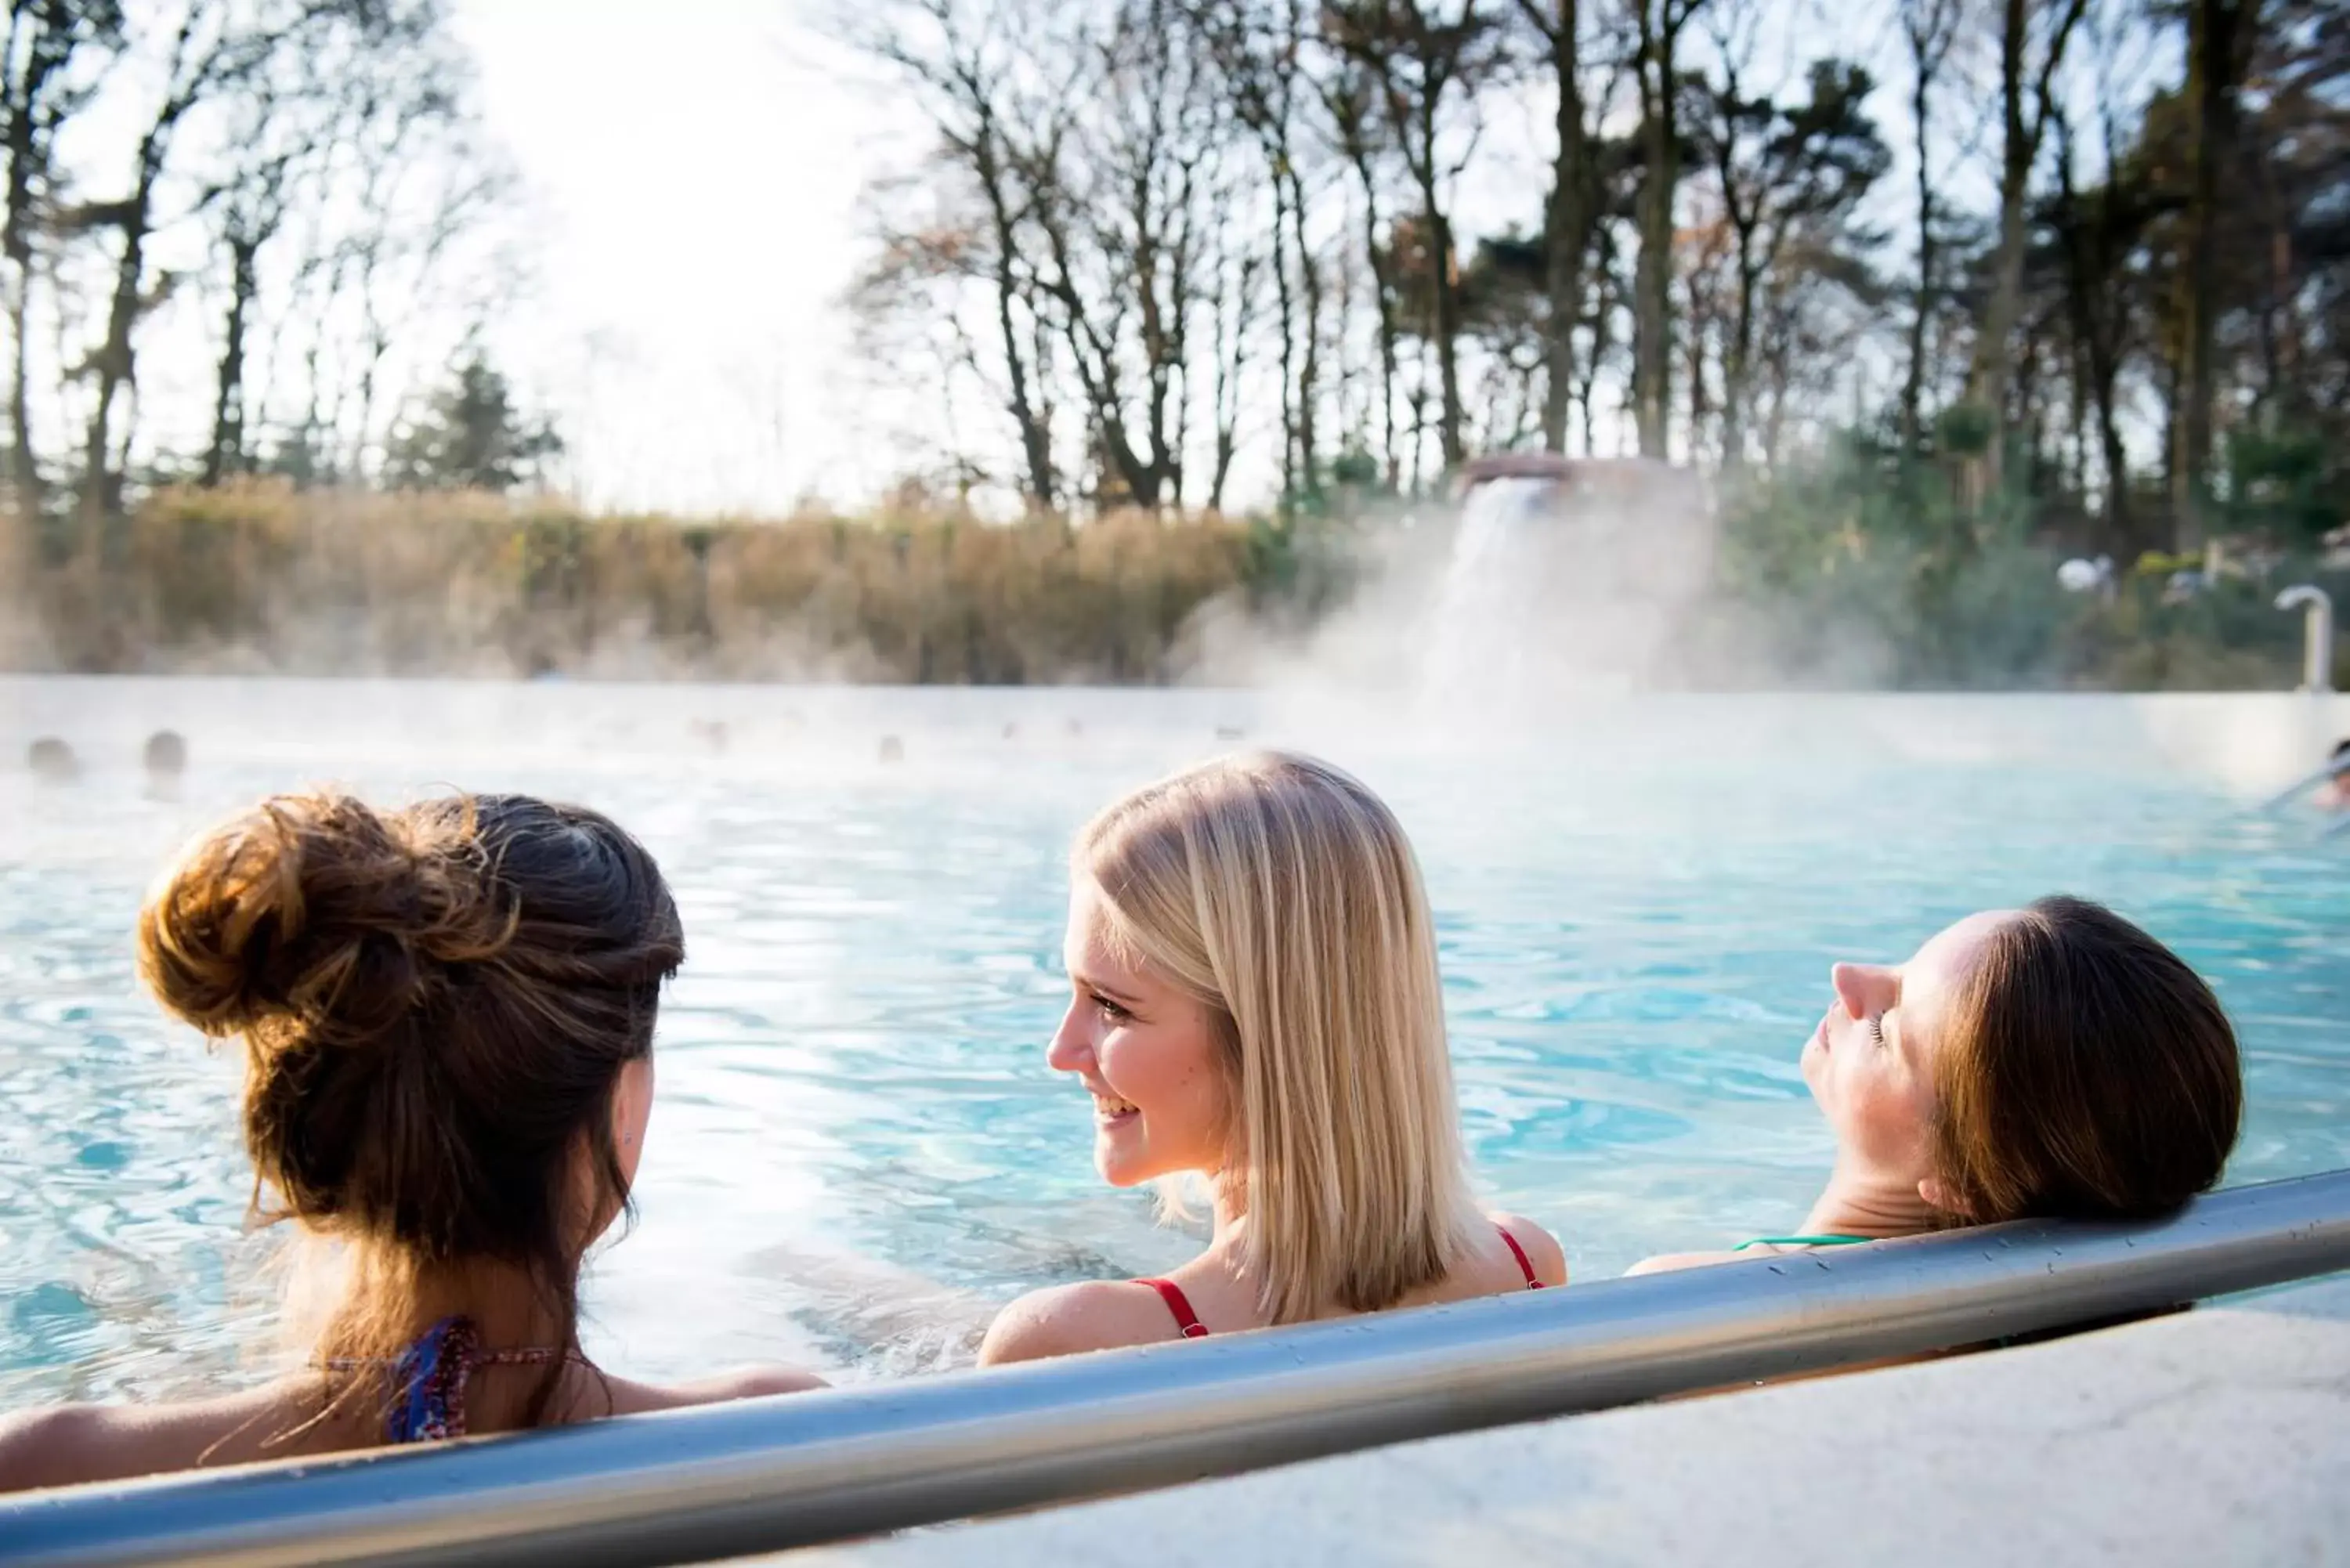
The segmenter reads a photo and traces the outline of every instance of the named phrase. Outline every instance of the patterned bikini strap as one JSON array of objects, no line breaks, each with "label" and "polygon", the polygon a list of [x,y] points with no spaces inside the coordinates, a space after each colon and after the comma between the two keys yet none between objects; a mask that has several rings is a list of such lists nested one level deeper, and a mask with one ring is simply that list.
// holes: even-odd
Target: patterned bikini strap
[{"label": "patterned bikini strap", "polygon": [[[389,1365],[396,1395],[386,1422],[386,1442],[395,1444],[441,1440],[467,1435],[466,1394],[473,1373],[485,1366],[541,1365],[562,1358],[562,1352],[547,1346],[484,1352],[481,1347],[478,1328],[471,1318],[463,1315],[442,1318]],[[328,1369],[347,1371],[388,1365],[376,1358],[336,1358],[322,1363]]]}]

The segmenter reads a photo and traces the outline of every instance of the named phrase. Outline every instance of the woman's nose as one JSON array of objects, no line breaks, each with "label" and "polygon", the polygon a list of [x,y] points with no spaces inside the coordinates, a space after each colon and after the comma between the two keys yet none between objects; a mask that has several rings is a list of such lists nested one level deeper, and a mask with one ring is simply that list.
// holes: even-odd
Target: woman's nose
[{"label": "woman's nose", "polygon": [[1848,1015],[1856,1020],[1884,1012],[1888,1005],[1891,987],[1890,971],[1878,966],[1838,962],[1831,967],[1831,981],[1835,995]]},{"label": "woman's nose", "polygon": [[1081,1009],[1073,1005],[1066,1013],[1048,1045],[1047,1063],[1053,1069],[1073,1073],[1082,1072],[1093,1058],[1092,1044],[1087,1030]]}]

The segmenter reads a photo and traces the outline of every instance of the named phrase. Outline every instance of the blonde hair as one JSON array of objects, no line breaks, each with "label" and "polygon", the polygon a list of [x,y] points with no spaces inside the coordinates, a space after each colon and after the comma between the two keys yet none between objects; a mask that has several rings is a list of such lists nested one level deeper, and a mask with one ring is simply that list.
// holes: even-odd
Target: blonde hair
[{"label": "blonde hair", "polygon": [[1414,855],[1397,819],[1368,788],[1336,768],[1301,755],[1262,753],[1211,762],[1133,793],[1103,811],[1077,836],[1072,871],[1097,887],[1117,942],[1208,1008],[1232,1092],[1226,1179],[1239,1181],[1246,1215],[1242,1260],[1273,1323],[1315,1317],[1333,1303],[1355,1312],[1381,1310],[1444,1276],[1471,1248],[1479,1214],[1470,1191],[1445,1033],[1432,919]]}]

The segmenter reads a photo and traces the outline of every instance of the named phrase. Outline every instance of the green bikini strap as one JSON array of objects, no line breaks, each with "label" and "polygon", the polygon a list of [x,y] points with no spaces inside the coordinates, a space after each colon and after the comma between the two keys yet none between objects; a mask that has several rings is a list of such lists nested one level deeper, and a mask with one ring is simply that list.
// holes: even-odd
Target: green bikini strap
[{"label": "green bikini strap", "polygon": [[1759,1246],[1790,1246],[1820,1247],[1866,1243],[1880,1238],[1844,1235],[1797,1235],[1794,1236],[1757,1238],[1741,1244],[1733,1251],[1742,1251]]}]

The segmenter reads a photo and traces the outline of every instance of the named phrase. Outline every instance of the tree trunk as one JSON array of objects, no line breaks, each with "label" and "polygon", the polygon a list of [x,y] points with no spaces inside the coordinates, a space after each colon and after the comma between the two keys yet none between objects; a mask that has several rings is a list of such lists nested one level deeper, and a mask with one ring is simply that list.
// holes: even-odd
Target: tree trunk
[{"label": "tree trunk", "polygon": [[1544,446],[1550,452],[1564,453],[1575,374],[1575,333],[1581,313],[1584,264],[1589,243],[1591,169],[1579,73],[1579,0],[1558,0],[1550,40],[1557,98],[1554,179],[1545,223],[1547,314],[1544,350],[1545,383],[1542,426]]},{"label": "tree trunk", "polygon": [[74,11],[55,2],[26,5],[21,0],[11,6],[5,54],[0,63],[5,69],[5,136],[0,136],[7,159],[5,218],[0,218],[0,250],[8,263],[7,314],[13,341],[10,379],[8,479],[16,508],[27,519],[39,513],[47,497],[31,432],[28,335],[35,255],[33,243],[36,183],[47,175],[56,134],[67,110],[58,103],[57,91],[68,64],[84,40]]},{"label": "tree trunk", "polygon": [[1917,279],[1908,339],[1908,359],[1901,399],[1901,435],[1904,451],[1914,455],[1922,447],[1924,391],[1929,327],[1933,311],[1937,258],[1933,223],[1933,199],[1928,162],[1929,133],[1925,89],[1922,81],[1913,99],[1918,166],[1917,191],[1918,234]]},{"label": "tree trunk", "polygon": [[993,271],[997,325],[1007,369],[1008,390],[1006,404],[1020,440],[1026,470],[1024,501],[1030,513],[1047,512],[1054,504],[1055,490],[1048,422],[1039,416],[1032,400],[1026,359],[1016,321],[1019,285],[1016,264],[1021,246],[992,119],[983,116],[972,149],[973,164],[988,205],[995,246]]},{"label": "tree trunk", "polygon": [[1432,171],[1423,188],[1430,240],[1435,253],[1430,265],[1440,400],[1439,434],[1440,447],[1447,468],[1458,467],[1466,459],[1462,435],[1463,415],[1458,361],[1459,305],[1457,281],[1453,275],[1453,243],[1450,223],[1439,208]]},{"label": "tree trunk", "polygon": [[9,301],[12,354],[9,410],[10,421],[10,474],[15,504],[22,516],[29,518],[38,514],[44,502],[44,489],[30,428],[29,407],[28,319],[30,267],[17,272]]},{"label": "tree trunk", "polygon": [[1721,406],[1721,467],[1732,474],[1744,466],[1752,394],[1755,321],[1761,269],[1752,259],[1753,238],[1742,228],[1738,235],[1735,262],[1737,292],[1730,343],[1724,356]]},{"label": "tree trunk", "polygon": [[1465,461],[1458,355],[1459,304],[1452,232],[1441,203],[1437,150],[1436,100],[1432,95],[1422,98],[1417,107],[1417,145],[1406,137],[1410,169],[1421,200],[1430,324],[1439,374],[1439,442],[1444,464],[1450,470]]},{"label": "tree trunk", "polygon": [[1978,500],[1998,492],[2003,482],[2003,452],[2008,391],[2012,378],[2012,342],[2021,311],[2029,182],[2054,99],[2054,80],[2072,32],[2085,12],[2087,0],[2069,0],[2048,46],[2036,78],[2036,111],[2026,111],[2031,5],[2026,0],[2003,0],[2001,53],[2001,106],[2002,130],[2000,216],[1991,296],[1980,325],[1970,380],[1974,400],[1990,415],[1991,439],[1980,461],[1975,486]]},{"label": "tree trunk", "polygon": [[81,512],[85,548],[98,548],[113,532],[108,522],[120,509],[123,479],[112,463],[114,402],[135,374],[132,340],[142,301],[144,250],[150,230],[154,172],[161,163],[160,148],[151,155],[142,151],[140,182],[120,221],[123,247],[118,263],[104,341],[90,361],[98,385],[86,432]]},{"label": "tree trunk", "polygon": [[1578,381],[1577,401],[1580,409],[1584,454],[1597,458],[1596,392],[1600,372],[1612,347],[1611,324],[1618,301],[1617,265],[1612,236],[1603,228],[1597,232],[1596,272],[1593,275],[1596,297],[1591,314],[1592,330],[1591,352],[1582,367]]},{"label": "tree trunk", "polygon": [[1373,284],[1380,372],[1381,455],[1384,478],[1390,490],[1399,486],[1400,470],[1396,442],[1396,389],[1399,372],[1398,332],[1395,319],[1391,257],[1381,241],[1376,171],[1358,126],[1347,134],[1347,152],[1364,192],[1364,244]]},{"label": "tree trunk", "polygon": [[1299,429],[1296,403],[1295,301],[1287,259],[1285,236],[1288,233],[1288,189],[1276,169],[1272,182],[1274,199],[1274,269],[1278,322],[1282,441],[1282,506],[1286,511],[1302,493],[1298,465]]},{"label": "tree trunk", "polygon": [[[33,179],[42,154],[34,131],[37,87],[30,82],[11,81],[6,142],[8,168],[5,232],[0,234],[10,269],[8,311],[13,343],[9,405],[10,429],[10,473],[16,508],[27,519],[38,514],[43,500],[38,466],[30,431],[28,335],[33,254],[30,234]],[[11,57],[16,52],[12,24]]]},{"label": "tree trunk", "polygon": [[2132,543],[2126,454],[2119,429],[2116,390],[2119,367],[2119,335],[2114,312],[2123,307],[2104,295],[2115,264],[2108,233],[2114,199],[2109,164],[2106,187],[2098,196],[2096,231],[2091,233],[2072,177],[2072,150],[2067,125],[2058,117],[2059,212],[2067,269],[2066,288],[2068,313],[2079,356],[2085,360],[2085,383],[2095,411],[2099,451],[2106,481],[2105,534],[2116,555],[2126,554]]},{"label": "tree trunk", "polygon": [[1321,487],[1317,420],[1320,369],[1320,327],[1323,302],[1323,285],[1305,235],[1305,197],[1295,161],[1285,152],[1281,175],[1290,186],[1289,207],[1294,251],[1299,269],[1305,334],[1296,394],[1298,463],[1299,475],[1306,493],[1318,493]]},{"label": "tree trunk", "polygon": [[2171,492],[2179,550],[2199,549],[2206,539],[2216,383],[2213,361],[2220,179],[2233,152],[2237,119],[2237,78],[2242,46],[2254,26],[2257,0],[2189,0],[2186,101],[2193,129],[2185,254],[2179,275],[2178,305],[2181,358]]},{"label": "tree trunk", "polygon": [[202,483],[207,487],[216,487],[227,477],[243,471],[244,464],[244,377],[248,312],[256,290],[257,240],[239,233],[231,238],[232,293],[224,327],[223,354],[218,366],[212,439],[206,454]]},{"label": "tree trunk", "polygon": [[1675,198],[1679,173],[1675,74],[1679,22],[1674,0],[1638,0],[1638,67],[1642,105],[1640,137],[1645,166],[1637,207],[1639,243],[1634,286],[1635,354],[1633,400],[1640,455],[1661,460],[1669,455],[1672,316],[1671,307]]},{"label": "tree trunk", "polygon": [[2024,0],[2003,0],[2001,57],[2001,109],[2003,130],[1999,221],[1993,254],[1991,292],[1978,332],[1972,377],[1972,396],[1990,416],[1990,440],[1979,460],[1978,495],[1995,493],[2003,483],[2006,400],[2012,373],[2010,343],[2020,305],[2025,231],[2025,199],[2036,149],[2026,124],[2023,79],[2028,37],[2029,7]]},{"label": "tree trunk", "polygon": [[1909,0],[1903,14],[1913,74],[1910,105],[1915,146],[1918,240],[1917,276],[1908,332],[1907,362],[1900,401],[1900,435],[1905,452],[1915,455],[1924,445],[1924,404],[1930,325],[1939,297],[1939,246],[1935,225],[1936,206],[1930,158],[1931,88],[1949,47],[1956,10],[1950,0]]}]

